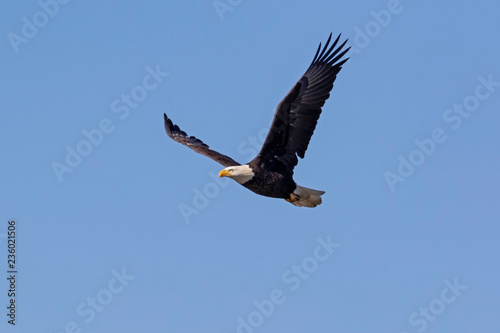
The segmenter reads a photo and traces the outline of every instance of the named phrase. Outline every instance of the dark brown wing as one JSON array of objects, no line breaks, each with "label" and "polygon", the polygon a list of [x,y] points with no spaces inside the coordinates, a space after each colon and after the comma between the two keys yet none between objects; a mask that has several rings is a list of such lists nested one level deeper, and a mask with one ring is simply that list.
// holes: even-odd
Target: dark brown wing
[{"label": "dark brown wing", "polygon": [[339,40],[340,34],[330,47],[331,35],[322,50],[320,45],[310,66],[305,73],[278,106],[269,132],[259,154],[254,161],[262,163],[281,161],[291,171],[298,162],[297,155],[303,158],[315,128],[325,102],[329,97],[334,81],[342,66],[348,59],[341,59],[349,49],[342,50],[348,40],[334,50]]},{"label": "dark brown wing", "polygon": [[209,146],[204,143],[200,140],[193,136],[189,136],[176,125],[175,126],[165,113],[164,118],[165,128],[167,135],[175,141],[180,143],[190,148],[196,152],[206,156],[223,165],[226,167],[231,166],[236,166],[241,165],[235,161],[231,158],[216,151],[210,149]]}]

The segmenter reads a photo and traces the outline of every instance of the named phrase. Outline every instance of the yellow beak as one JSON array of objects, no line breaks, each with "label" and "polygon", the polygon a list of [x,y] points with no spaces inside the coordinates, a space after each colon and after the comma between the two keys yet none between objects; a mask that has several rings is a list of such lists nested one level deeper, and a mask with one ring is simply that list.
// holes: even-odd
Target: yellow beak
[{"label": "yellow beak", "polygon": [[219,176],[219,177],[230,176],[233,174],[229,172],[228,171],[224,169],[220,171]]}]

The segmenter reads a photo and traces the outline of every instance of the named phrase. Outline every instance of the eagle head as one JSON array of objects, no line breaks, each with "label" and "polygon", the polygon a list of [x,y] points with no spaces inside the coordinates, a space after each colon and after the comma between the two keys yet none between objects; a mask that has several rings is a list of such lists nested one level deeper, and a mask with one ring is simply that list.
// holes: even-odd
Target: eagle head
[{"label": "eagle head", "polygon": [[220,177],[228,177],[233,179],[238,182],[238,183],[243,184],[252,179],[255,175],[252,169],[247,165],[243,165],[239,166],[230,166],[220,171],[219,176]]}]

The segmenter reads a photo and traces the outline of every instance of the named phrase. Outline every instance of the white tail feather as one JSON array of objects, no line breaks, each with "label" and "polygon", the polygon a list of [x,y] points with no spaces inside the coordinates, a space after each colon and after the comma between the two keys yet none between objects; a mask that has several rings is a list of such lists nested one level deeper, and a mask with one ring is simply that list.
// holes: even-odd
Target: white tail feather
[{"label": "white tail feather", "polygon": [[303,187],[298,185],[294,191],[290,196],[290,200],[286,200],[294,205],[300,207],[315,207],[322,203],[321,195],[322,195],[326,192]]}]

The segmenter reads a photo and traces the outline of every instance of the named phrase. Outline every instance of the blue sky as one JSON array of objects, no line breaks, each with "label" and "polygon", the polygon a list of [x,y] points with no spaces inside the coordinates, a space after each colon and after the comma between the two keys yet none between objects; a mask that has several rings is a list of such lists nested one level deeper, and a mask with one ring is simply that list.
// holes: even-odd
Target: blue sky
[{"label": "blue sky", "polygon": [[[1,332],[296,332],[497,332],[500,328],[500,289],[498,285],[500,156],[498,152],[500,96],[499,4],[491,1],[467,2],[407,0],[341,2],[327,1],[148,1],[39,1],[11,2],[1,13],[0,58],[2,105],[0,139],[1,152],[0,246],[2,273],[7,277],[7,221],[15,218],[17,231],[16,328],[7,323],[8,281],[0,283]],[[325,42],[330,32],[348,39],[353,48],[325,107],[305,157],[294,171],[298,184],[326,191],[322,205],[314,209],[298,208],[284,201],[257,196],[235,182],[215,177],[223,167],[167,138],[163,128],[164,111],[184,130],[242,163],[248,161],[268,129],[276,106],[307,68],[320,42]]]}]

